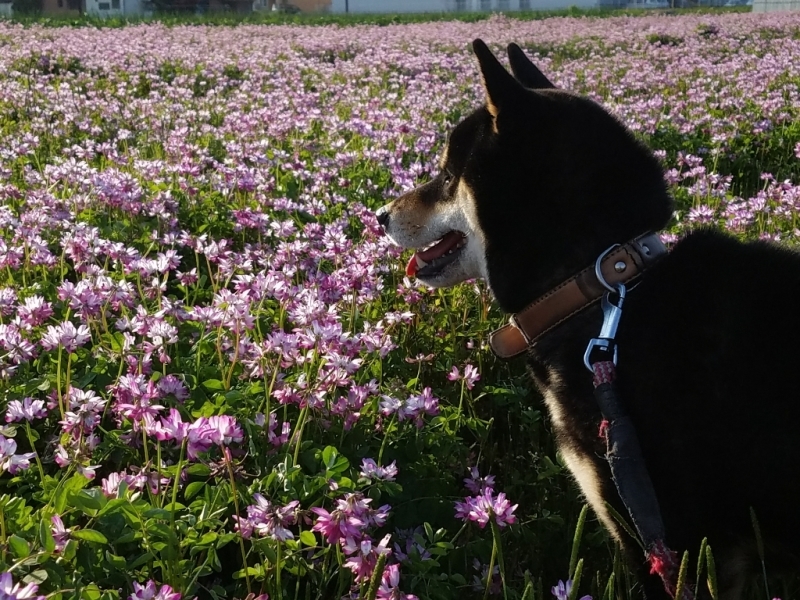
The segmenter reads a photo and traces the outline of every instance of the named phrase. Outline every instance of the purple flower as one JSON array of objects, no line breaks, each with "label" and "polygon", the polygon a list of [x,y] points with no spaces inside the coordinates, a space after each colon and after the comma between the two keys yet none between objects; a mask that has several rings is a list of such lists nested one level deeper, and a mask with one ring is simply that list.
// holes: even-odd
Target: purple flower
[{"label": "purple flower", "polygon": [[423,425],[423,415],[429,415],[433,416],[439,413],[438,398],[434,397],[430,388],[426,387],[421,394],[410,396],[406,402],[398,409],[398,420],[402,421],[407,420],[414,420],[415,425],[420,429]]},{"label": "purple flower", "polygon": [[299,502],[293,501],[282,507],[276,505],[257,492],[254,496],[256,504],[247,507],[247,518],[233,517],[237,522],[235,530],[239,531],[244,538],[250,538],[254,531],[262,537],[268,537],[280,541],[294,538],[293,533],[286,528],[295,522],[295,515]]},{"label": "purple flower", "polygon": [[[569,579],[565,582],[559,580],[558,584],[551,588],[551,592],[557,600],[568,600],[573,584],[572,580]],[[585,595],[578,600],[592,600],[591,595]]]},{"label": "purple flower", "polygon": [[21,401],[17,400],[13,400],[8,403],[5,421],[10,422],[21,421],[25,420],[30,422],[36,419],[47,417],[47,411],[45,408],[44,401],[27,397]]},{"label": "purple flower", "polygon": [[53,315],[52,305],[40,296],[36,295],[25,299],[24,303],[17,309],[17,315],[23,328],[29,330],[43,323]]},{"label": "purple flower", "polygon": [[16,455],[17,445],[15,440],[0,436],[0,473],[7,471],[13,475],[22,470],[30,468],[30,460],[35,457],[35,453],[29,453]]},{"label": "purple flower", "polygon": [[14,584],[12,576],[10,572],[5,572],[0,575],[0,597],[3,600],[45,600],[46,596],[36,595],[39,586],[31,583],[21,587],[20,583]]},{"label": "purple flower", "polygon": [[177,400],[181,401],[185,400],[189,397],[189,393],[183,381],[176,376],[171,374],[170,374],[158,379],[157,386],[162,396],[173,395]]},{"label": "purple flower", "polygon": [[491,475],[481,477],[477,468],[473,466],[470,470],[470,477],[463,480],[466,488],[471,492],[476,495],[482,494],[485,489],[492,489],[495,481],[495,477]]},{"label": "purple flower", "polygon": [[395,461],[384,467],[380,467],[372,458],[366,458],[362,460],[361,472],[360,473],[362,477],[375,480],[394,481],[398,472]]},{"label": "purple flower", "polygon": [[47,350],[51,350],[60,346],[70,352],[74,352],[78,347],[82,346],[91,340],[91,335],[89,329],[86,325],[80,325],[77,329],[71,322],[67,321],[57,326],[48,326],[47,330],[41,341],[42,347]]},{"label": "purple flower", "polygon": [[136,582],[133,582],[134,593],[129,596],[127,600],[180,600],[181,596],[180,592],[174,592],[171,586],[164,584],[159,589],[154,581],[150,580],[143,586]]},{"label": "purple flower", "polygon": [[55,552],[61,552],[64,548],[69,540],[70,534],[70,530],[66,529],[62,520],[59,515],[53,515],[51,518],[52,525],[51,530],[56,546]]}]

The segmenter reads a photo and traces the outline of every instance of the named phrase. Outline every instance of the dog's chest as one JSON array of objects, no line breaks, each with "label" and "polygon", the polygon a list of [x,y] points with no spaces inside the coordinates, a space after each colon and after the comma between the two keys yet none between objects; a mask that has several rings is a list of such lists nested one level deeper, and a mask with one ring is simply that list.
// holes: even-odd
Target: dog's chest
[{"label": "dog's chest", "polygon": [[607,503],[616,504],[617,499],[604,453],[605,449],[599,434],[599,429],[601,418],[592,396],[586,397],[566,385],[562,376],[555,369],[549,369],[546,378],[542,380],[534,375],[545,402],[553,428],[559,452],[563,463],[573,476],[586,500],[615,540],[620,540],[621,531],[608,510]]}]

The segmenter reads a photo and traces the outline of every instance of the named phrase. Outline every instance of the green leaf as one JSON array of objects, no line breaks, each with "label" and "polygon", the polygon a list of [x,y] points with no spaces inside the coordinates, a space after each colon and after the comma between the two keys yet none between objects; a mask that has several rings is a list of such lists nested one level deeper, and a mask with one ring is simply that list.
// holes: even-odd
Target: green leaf
[{"label": "green leaf", "polygon": [[217,379],[208,379],[204,381],[203,380],[202,384],[207,390],[214,391],[221,391],[225,389],[223,382]]},{"label": "green leaf", "polygon": [[92,516],[96,516],[98,512],[103,506],[104,503],[99,500],[93,492],[101,493],[100,490],[81,490],[76,493],[69,494],[69,505],[79,509],[85,514]]},{"label": "green leaf", "polygon": [[211,473],[210,468],[203,464],[195,463],[186,468],[186,472],[190,475],[208,477]]},{"label": "green leaf", "polygon": [[54,509],[57,514],[62,514],[66,508],[69,495],[82,489],[90,482],[87,478],[80,474],[76,473],[73,477],[65,481],[60,482],[60,485],[55,493],[54,502]]},{"label": "green leaf", "polygon": [[15,557],[19,559],[26,558],[30,553],[30,548],[28,542],[24,539],[16,535],[13,535],[8,538],[8,543]]},{"label": "green leaf", "polygon": [[117,569],[121,571],[125,571],[127,566],[127,562],[124,557],[115,555],[108,551],[105,552],[105,557],[108,562]]},{"label": "green leaf", "polygon": [[89,584],[82,589],[81,596],[81,600],[99,600],[102,594],[101,590],[99,588],[96,584]]},{"label": "green leaf", "polygon": [[300,533],[300,540],[304,545],[309,546],[317,546],[317,541],[315,535],[310,531],[306,530]]},{"label": "green leaf", "polygon": [[81,529],[74,531],[71,535],[73,538],[99,544],[107,544],[108,542],[107,537],[98,531],[90,529]]},{"label": "green leaf", "polygon": [[28,584],[33,583],[31,584],[39,585],[43,583],[48,577],[48,572],[42,569],[38,569],[30,573],[22,579],[22,583]]},{"label": "green leaf", "polygon": [[185,499],[189,500],[195,496],[206,486],[206,482],[195,481],[188,484],[185,489],[184,494]]},{"label": "green leaf", "polygon": [[153,553],[148,552],[143,554],[133,561],[127,568],[131,571],[148,562],[154,558]]},{"label": "green leaf", "polygon": [[161,508],[156,507],[146,510],[142,515],[147,518],[152,518],[165,520],[169,520],[172,516],[172,512],[168,510]]},{"label": "green leaf", "polygon": [[322,460],[324,465],[329,469],[334,463],[338,454],[338,452],[336,448],[332,446],[328,446],[323,449],[322,455]]},{"label": "green leaf", "polygon": [[78,546],[78,541],[70,539],[67,543],[65,547],[61,553],[61,555],[65,561],[72,561],[75,557]]},{"label": "green leaf", "polygon": [[39,540],[45,551],[51,553],[55,551],[56,547],[55,541],[51,529],[49,519],[40,521],[39,528]]}]

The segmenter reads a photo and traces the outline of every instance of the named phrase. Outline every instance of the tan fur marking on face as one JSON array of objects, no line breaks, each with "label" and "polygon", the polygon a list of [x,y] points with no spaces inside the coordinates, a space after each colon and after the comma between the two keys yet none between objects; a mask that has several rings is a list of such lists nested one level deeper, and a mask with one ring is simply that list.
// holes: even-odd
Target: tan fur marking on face
[{"label": "tan fur marking on face", "polygon": [[438,165],[440,170],[444,170],[446,166],[449,155],[449,135],[443,149],[442,155],[439,161]]},{"label": "tan fur marking on face", "polygon": [[434,210],[433,206],[427,205],[422,202],[415,190],[403,195],[392,202],[392,214],[393,218],[401,220],[402,225],[417,228],[426,227]]},{"label": "tan fur marking on face", "polygon": [[460,179],[456,191],[456,201],[460,207],[468,222],[472,232],[480,238],[482,242],[485,242],[485,236],[480,226],[477,213],[477,208],[474,193],[468,184],[462,179]]}]

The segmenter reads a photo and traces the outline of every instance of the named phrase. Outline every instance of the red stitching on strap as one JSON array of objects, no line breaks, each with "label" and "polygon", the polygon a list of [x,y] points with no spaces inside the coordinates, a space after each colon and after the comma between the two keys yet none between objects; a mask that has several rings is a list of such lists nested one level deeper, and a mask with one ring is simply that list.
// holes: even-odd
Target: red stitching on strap
[{"label": "red stitching on strap", "polygon": [[603,439],[607,439],[609,423],[607,419],[602,419],[599,428],[598,437]]},{"label": "red stitching on strap", "polygon": [[602,384],[606,383],[610,383],[614,381],[616,377],[616,369],[614,363],[611,361],[602,361],[591,364],[594,372],[593,381],[594,388]]},{"label": "red stitching on strap", "polygon": [[[655,574],[659,575],[668,594],[673,598],[675,598],[678,574],[680,566],[677,557],[677,553],[669,549],[663,540],[656,540],[651,546],[646,555],[651,568],[651,574]],[[694,600],[694,594],[688,585],[684,587],[682,600]]]}]

